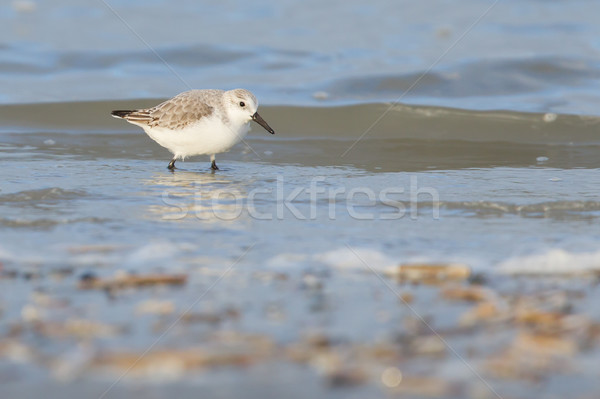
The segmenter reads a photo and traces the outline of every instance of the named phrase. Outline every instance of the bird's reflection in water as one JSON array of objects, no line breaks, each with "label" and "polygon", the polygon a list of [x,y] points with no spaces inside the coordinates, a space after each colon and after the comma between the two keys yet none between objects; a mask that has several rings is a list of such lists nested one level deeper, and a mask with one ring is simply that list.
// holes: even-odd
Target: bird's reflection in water
[{"label": "bird's reflection in water", "polygon": [[248,218],[248,213],[246,209],[248,187],[251,183],[246,179],[221,173],[212,173],[177,170],[173,173],[157,173],[144,184],[153,186],[155,193],[158,197],[156,202],[148,207],[149,215],[159,215],[161,220],[180,221],[188,221],[193,220],[205,223],[218,224],[226,223],[228,228],[232,228],[236,224],[242,227]]}]

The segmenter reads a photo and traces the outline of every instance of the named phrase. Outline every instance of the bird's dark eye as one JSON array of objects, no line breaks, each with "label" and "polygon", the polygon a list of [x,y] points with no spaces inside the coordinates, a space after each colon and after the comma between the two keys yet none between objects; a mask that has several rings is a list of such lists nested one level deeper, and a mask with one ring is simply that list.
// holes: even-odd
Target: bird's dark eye
[{"label": "bird's dark eye", "polygon": [[245,103],[242,101],[238,104],[242,107],[245,107]]}]

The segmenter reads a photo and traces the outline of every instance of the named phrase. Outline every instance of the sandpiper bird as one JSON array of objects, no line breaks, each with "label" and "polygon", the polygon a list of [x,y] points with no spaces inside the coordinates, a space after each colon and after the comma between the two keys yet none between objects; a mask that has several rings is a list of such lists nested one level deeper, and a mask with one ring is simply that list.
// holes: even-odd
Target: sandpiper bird
[{"label": "sandpiper bird", "polygon": [[192,90],[184,92],[152,108],[135,110],[115,110],[110,113],[115,117],[122,119],[139,126],[156,142],[170,151],[174,155],[167,167],[171,170],[175,168],[175,162],[188,156],[210,154],[211,170],[218,170],[215,159],[216,154],[226,152],[245,137],[249,129],[249,123],[252,119],[272,134],[276,133],[257,112],[258,104],[256,97],[250,92],[244,89],[235,89],[230,91],[216,90]]}]

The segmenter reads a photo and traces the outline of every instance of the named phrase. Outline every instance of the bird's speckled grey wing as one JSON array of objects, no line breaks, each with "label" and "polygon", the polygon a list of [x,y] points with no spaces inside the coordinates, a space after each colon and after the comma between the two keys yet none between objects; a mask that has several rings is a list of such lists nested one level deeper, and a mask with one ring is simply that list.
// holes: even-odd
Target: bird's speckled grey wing
[{"label": "bird's speckled grey wing", "polygon": [[208,104],[215,93],[207,90],[205,91],[194,90],[182,93],[152,108],[134,111],[124,117],[129,122],[154,128],[158,127],[176,130],[182,129],[193,123],[210,116],[214,111],[214,107]]}]

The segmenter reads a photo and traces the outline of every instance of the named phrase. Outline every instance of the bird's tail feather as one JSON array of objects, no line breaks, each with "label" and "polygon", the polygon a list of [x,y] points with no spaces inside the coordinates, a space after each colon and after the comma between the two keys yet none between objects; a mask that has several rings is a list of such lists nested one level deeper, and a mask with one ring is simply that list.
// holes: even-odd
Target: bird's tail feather
[{"label": "bird's tail feather", "polygon": [[111,113],[112,116],[118,118],[125,118],[132,113],[136,111],[134,110],[113,110]]}]

